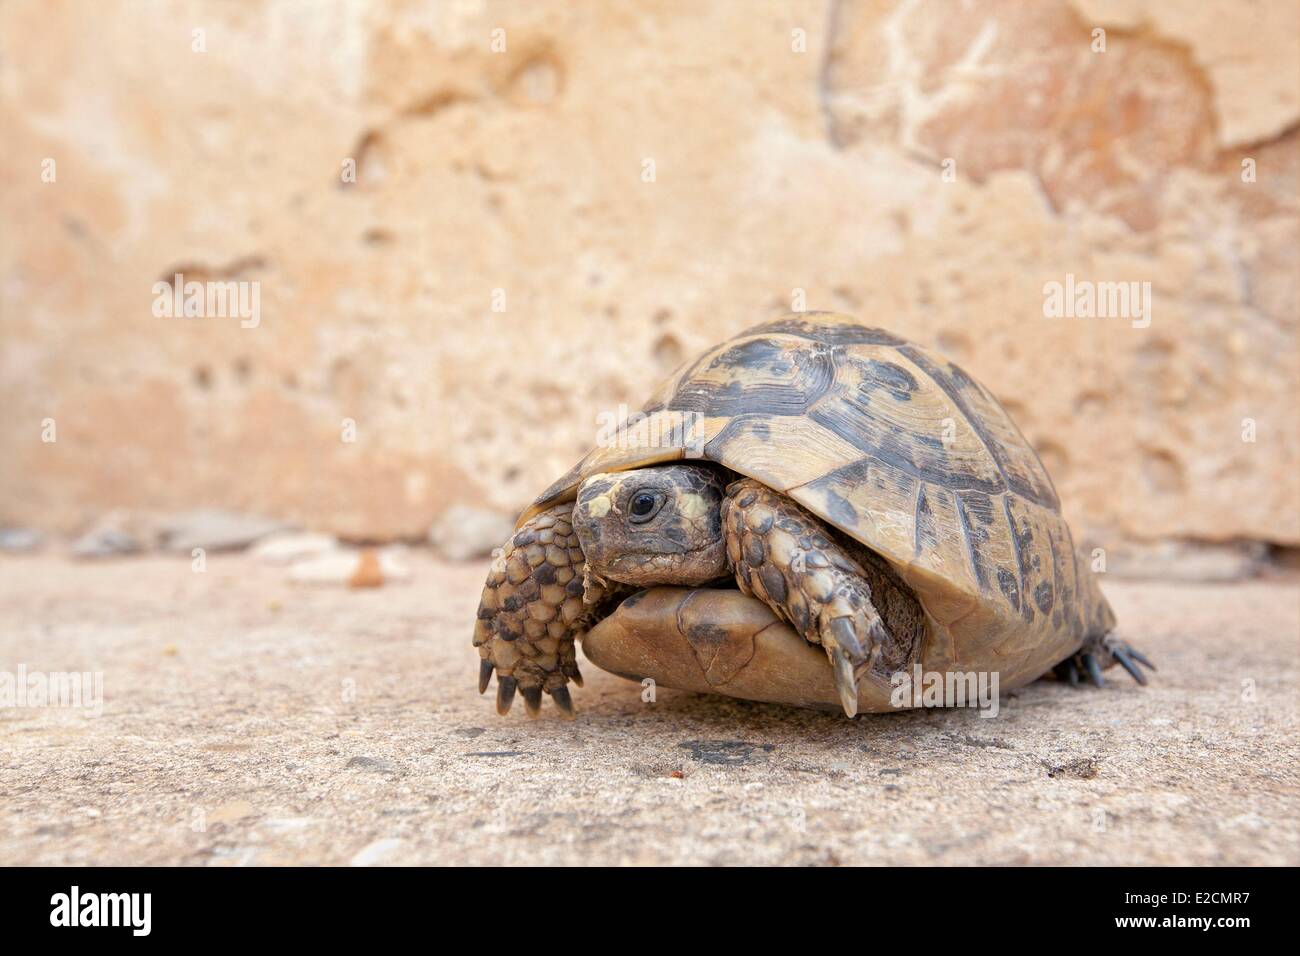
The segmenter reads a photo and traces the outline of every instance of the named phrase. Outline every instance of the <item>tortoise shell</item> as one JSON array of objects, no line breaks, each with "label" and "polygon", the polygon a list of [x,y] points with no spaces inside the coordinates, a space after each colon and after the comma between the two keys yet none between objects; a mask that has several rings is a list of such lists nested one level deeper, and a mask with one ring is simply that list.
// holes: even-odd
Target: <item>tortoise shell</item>
[{"label": "tortoise shell", "polygon": [[1054,487],[1039,458],[990,391],[952,363],[885,330],[864,327],[848,316],[830,313],[797,313],[756,326],[700,355],[669,378],[640,413],[543,493],[520,520],[575,496],[578,485],[589,475],[687,458],[710,460],[781,492],[887,561],[915,593],[928,617],[929,631],[921,657],[926,669],[999,670],[1004,687],[1034,678],[1116,623],[1089,568],[1079,560]]}]

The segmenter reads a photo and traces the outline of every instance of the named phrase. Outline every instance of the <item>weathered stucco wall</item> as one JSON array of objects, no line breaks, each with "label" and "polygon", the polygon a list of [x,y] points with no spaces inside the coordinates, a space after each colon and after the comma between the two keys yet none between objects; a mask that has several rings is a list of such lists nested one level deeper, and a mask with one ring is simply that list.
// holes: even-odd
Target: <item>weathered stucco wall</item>
[{"label": "weathered stucco wall", "polygon": [[[1300,8],[1291,0],[1259,2],[937,2],[379,3],[104,4],[85,1],[0,4],[0,520],[70,531],[110,507],[164,511],[206,504],[260,512],[359,537],[416,535],[453,502],[517,509],[588,447],[600,412],[639,404],[662,376],[695,351],[792,305],[848,311],[944,351],[995,390],[1041,452],[1080,531],[1100,539],[1184,537],[1300,543],[1297,302],[1300,238]],[[180,272],[188,279],[258,282],[261,319],[155,317],[153,284]],[[1076,280],[1151,282],[1150,326],[1121,318],[1044,318],[1044,285]]]}]

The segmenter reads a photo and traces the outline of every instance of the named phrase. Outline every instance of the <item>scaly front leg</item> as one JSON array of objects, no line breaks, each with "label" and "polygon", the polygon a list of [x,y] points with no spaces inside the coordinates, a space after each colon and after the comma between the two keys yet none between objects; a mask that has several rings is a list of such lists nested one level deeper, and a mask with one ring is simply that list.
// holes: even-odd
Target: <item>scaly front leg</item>
[{"label": "scaly front leg", "polygon": [[879,661],[891,662],[909,650],[888,631],[873,602],[869,573],[830,537],[823,523],[793,502],[756,481],[745,479],[729,485],[722,509],[728,556],[741,591],[759,598],[810,642],[821,645],[827,654],[844,711],[850,718],[858,712],[858,678]]},{"label": "scaly front leg", "polygon": [[584,556],[570,520],[571,504],[564,504],[541,512],[516,531],[493,561],[481,598],[473,639],[481,657],[479,681],[480,694],[487,690],[494,669],[498,678],[497,709],[502,716],[508,713],[518,688],[530,718],[539,715],[543,690],[550,694],[564,717],[573,717],[573,704],[566,684],[571,679],[581,687],[582,679],[576,663],[575,642],[605,611],[602,590],[589,582],[584,603]]}]

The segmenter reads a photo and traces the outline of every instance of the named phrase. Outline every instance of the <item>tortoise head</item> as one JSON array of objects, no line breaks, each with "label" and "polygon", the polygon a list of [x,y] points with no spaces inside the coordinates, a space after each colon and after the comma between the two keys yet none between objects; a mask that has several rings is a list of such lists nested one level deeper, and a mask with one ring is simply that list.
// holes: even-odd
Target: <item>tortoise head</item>
[{"label": "tortoise head", "polygon": [[727,575],[728,567],[720,514],[724,491],[723,478],[709,467],[693,465],[666,465],[591,476],[580,485],[571,519],[589,567],[601,578],[638,586],[665,584],[696,585]]}]

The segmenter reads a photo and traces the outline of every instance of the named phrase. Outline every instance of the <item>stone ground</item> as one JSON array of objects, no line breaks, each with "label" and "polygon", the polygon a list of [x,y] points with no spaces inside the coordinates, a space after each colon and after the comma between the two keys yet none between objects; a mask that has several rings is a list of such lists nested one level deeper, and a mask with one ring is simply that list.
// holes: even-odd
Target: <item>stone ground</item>
[{"label": "stone ground", "polygon": [[0,557],[0,671],[103,671],[104,707],[98,718],[64,708],[0,708],[0,860],[12,864],[184,864],[509,863],[1300,864],[1300,747],[1297,743],[1300,583],[1293,577],[1224,585],[1107,582],[1107,592],[1134,640],[1161,668],[1146,691],[1119,679],[1104,693],[1040,682],[1006,697],[1000,717],[982,720],[974,711],[937,711],[845,718],[661,690],[655,704],[641,703],[638,686],[587,667],[578,720],[497,718],[490,701],[475,694],[476,656],[467,642],[483,567],[443,564],[417,554],[410,583],[372,591],[309,590],[287,584],[284,572],[242,557],[211,557],[206,574],[191,573],[189,561],[154,557],[78,565],[56,557]]}]

